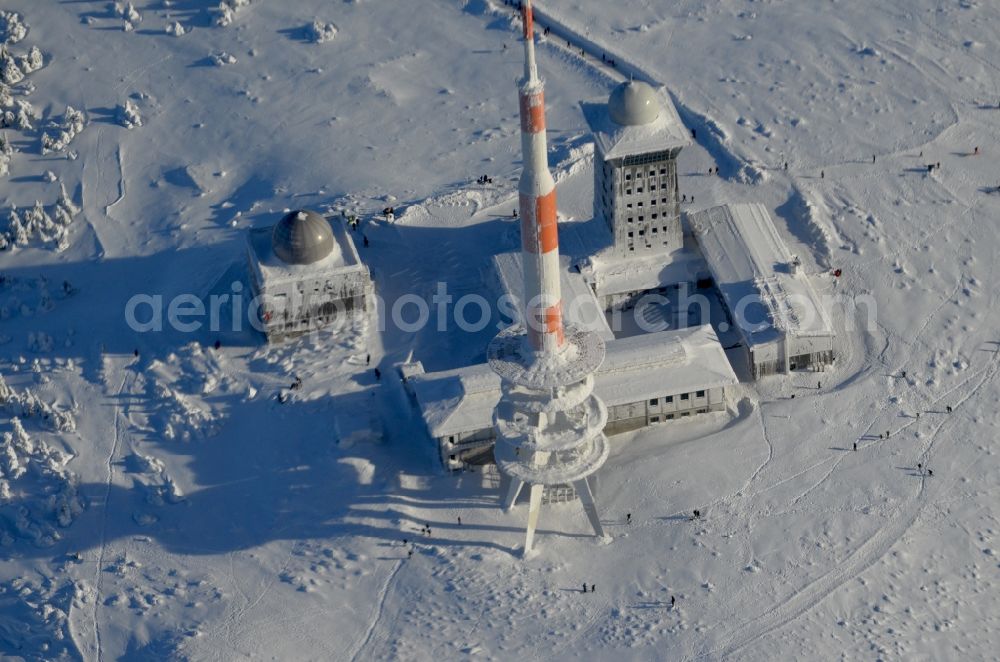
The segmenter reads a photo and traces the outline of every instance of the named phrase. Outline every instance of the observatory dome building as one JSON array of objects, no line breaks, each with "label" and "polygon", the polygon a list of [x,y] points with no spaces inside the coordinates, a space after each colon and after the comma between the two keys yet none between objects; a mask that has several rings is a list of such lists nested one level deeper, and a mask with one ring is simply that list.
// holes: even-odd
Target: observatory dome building
[{"label": "observatory dome building", "polygon": [[604,219],[613,236],[612,252],[620,257],[677,251],[683,247],[676,160],[682,148],[691,143],[665,88],[655,89],[646,82],[629,80],[620,84],[612,91],[606,104],[596,104],[597,111],[588,116],[595,138],[595,217]]},{"label": "observatory dome building", "polygon": [[252,291],[257,299],[260,325],[270,342],[308,333],[356,311],[364,311],[373,293],[371,278],[342,222],[338,219],[330,220],[308,209],[288,212],[276,225],[250,230],[247,240],[247,251]]}]

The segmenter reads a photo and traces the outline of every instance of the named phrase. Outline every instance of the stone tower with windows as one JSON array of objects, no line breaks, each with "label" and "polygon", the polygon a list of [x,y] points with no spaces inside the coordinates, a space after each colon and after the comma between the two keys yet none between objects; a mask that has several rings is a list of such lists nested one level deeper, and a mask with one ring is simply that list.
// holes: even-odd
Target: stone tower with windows
[{"label": "stone tower with windows", "polygon": [[612,234],[614,254],[623,256],[673,251],[682,248],[683,240],[680,216],[677,158],[682,148],[690,144],[687,133],[665,89],[657,90],[644,82],[630,81],[620,84],[611,94],[605,111],[591,119],[595,140],[595,177],[594,208],[596,216],[605,220]]}]

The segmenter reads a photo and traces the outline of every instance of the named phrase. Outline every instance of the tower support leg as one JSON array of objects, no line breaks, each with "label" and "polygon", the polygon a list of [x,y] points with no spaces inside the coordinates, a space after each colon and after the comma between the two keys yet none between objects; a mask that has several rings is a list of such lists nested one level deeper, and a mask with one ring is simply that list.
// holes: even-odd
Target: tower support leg
[{"label": "tower support leg", "polygon": [[512,477],[502,505],[504,511],[509,511],[514,505],[524,485],[523,481]]},{"label": "tower support leg", "polygon": [[586,477],[573,483],[575,489],[579,497],[584,509],[597,536],[603,538],[605,535],[599,516],[591,488],[589,478]]},{"label": "tower support leg", "polygon": [[530,501],[524,554],[527,555],[531,552],[535,533],[539,516],[544,486],[541,484],[532,484],[530,487]]}]

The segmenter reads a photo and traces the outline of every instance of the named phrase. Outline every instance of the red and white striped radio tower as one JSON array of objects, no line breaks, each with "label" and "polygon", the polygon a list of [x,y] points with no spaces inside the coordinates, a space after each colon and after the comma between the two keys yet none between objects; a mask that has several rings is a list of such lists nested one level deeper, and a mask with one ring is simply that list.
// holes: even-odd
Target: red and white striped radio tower
[{"label": "red and white striped radio tower", "polygon": [[503,394],[494,414],[496,441],[494,453],[498,467],[511,481],[503,506],[512,509],[525,484],[529,485],[529,510],[524,554],[531,552],[541,504],[548,486],[550,498],[576,491],[597,536],[605,537],[596,508],[590,478],[604,463],[610,450],[603,430],[607,420],[607,408],[593,393],[593,375],[605,358],[604,342],[597,334],[565,324],[562,316],[556,190],[548,165],[545,125],[544,85],[537,72],[531,0],[523,2],[522,17],[524,33],[524,76],[519,85],[523,169],[519,183],[523,276],[523,323],[503,330],[491,343],[488,350],[490,366],[503,380]]}]

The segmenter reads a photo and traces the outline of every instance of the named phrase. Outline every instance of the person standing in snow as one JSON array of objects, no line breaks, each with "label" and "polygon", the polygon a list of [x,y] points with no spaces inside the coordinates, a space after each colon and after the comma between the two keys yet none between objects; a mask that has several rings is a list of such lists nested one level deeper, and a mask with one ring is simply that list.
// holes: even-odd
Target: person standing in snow
[{"label": "person standing in snow", "polygon": [[368,246],[369,248],[369,240],[366,235],[363,235],[363,246],[367,248]]},{"label": "person standing in snow", "polygon": [[591,593],[597,592],[596,591],[596,586],[595,584],[591,584]]},{"label": "person standing in snow", "polygon": [[377,381],[380,381],[381,375],[381,371],[377,368],[374,369],[374,374]]},{"label": "person standing in snow", "polygon": [[854,442],[853,445],[853,451],[857,452],[857,442]]},{"label": "person standing in snow", "polygon": [[671,595],[670,601],[670,605],[672,609],[675,605],[675,596]]},{"label": "person standing in snow", "polygon": [[627,525],[631,523],[631,513],[627,513],[626,518]]},{"label": "person standing in snow", "polygon": [[458,525],[460,526],[462,525],[462,521],[460,516],[458,516],[457,519]]},{"label": "person standing in snow", "polygon": [[582,591],[583,593],[587,593],[587,584],[585,583],[583,583],[582,587]]}]

